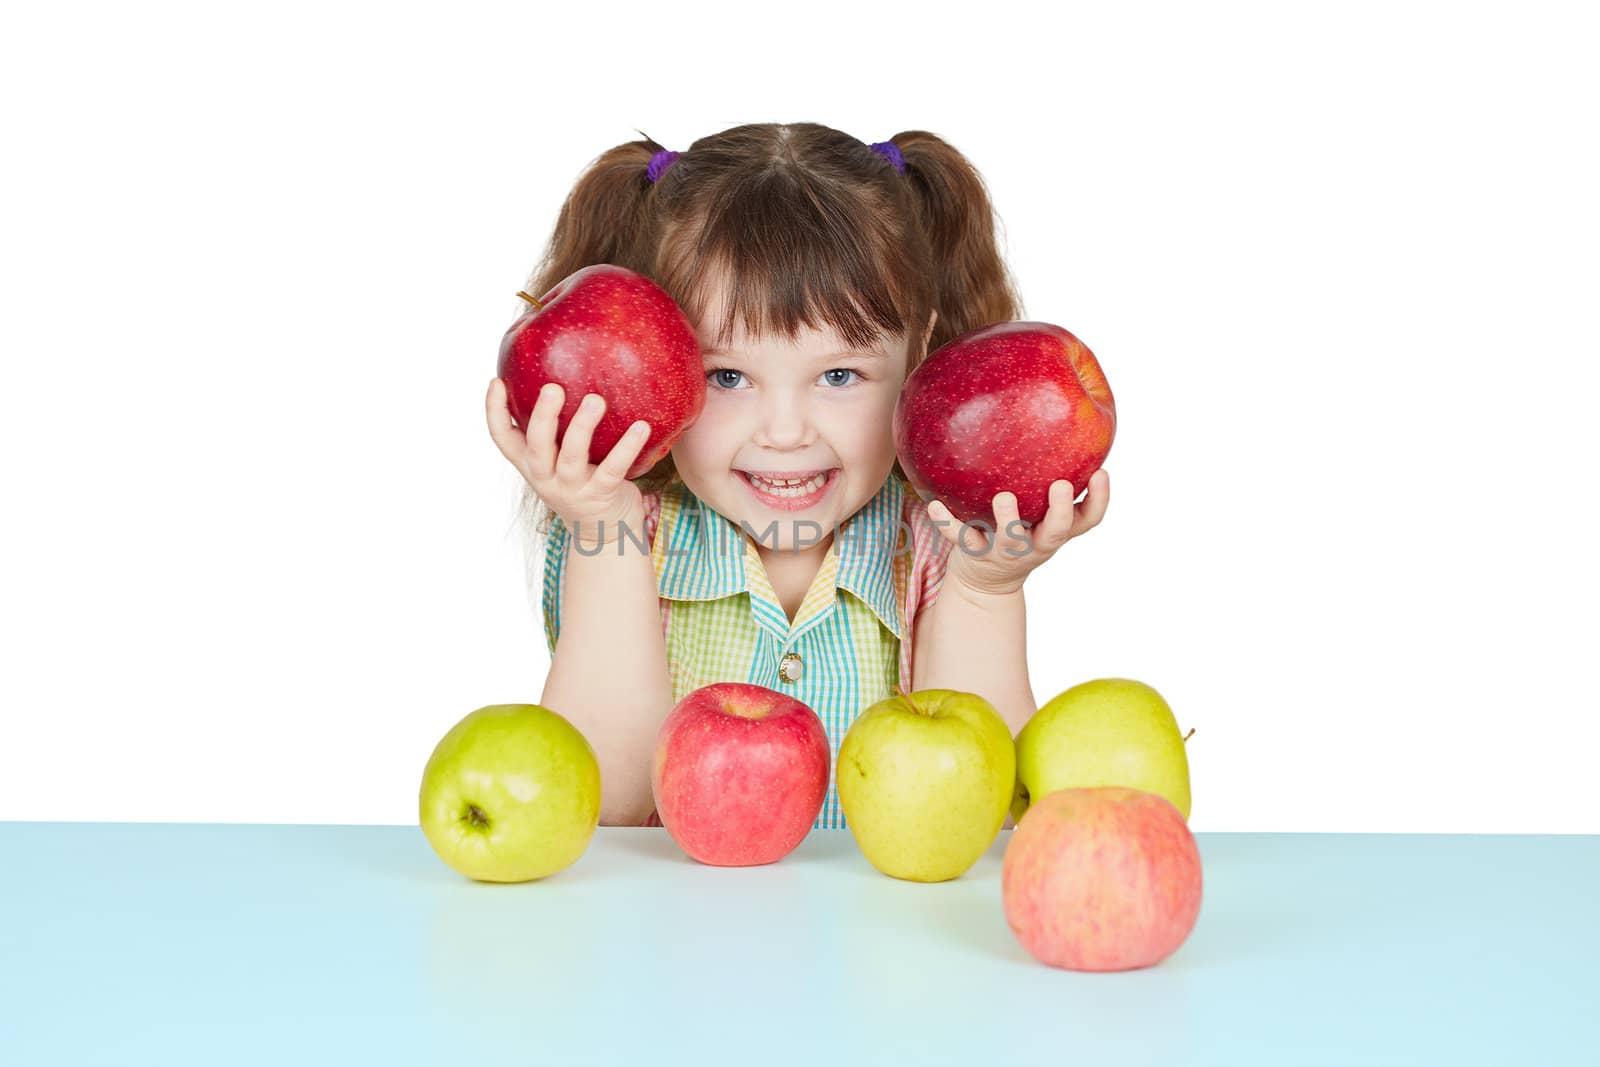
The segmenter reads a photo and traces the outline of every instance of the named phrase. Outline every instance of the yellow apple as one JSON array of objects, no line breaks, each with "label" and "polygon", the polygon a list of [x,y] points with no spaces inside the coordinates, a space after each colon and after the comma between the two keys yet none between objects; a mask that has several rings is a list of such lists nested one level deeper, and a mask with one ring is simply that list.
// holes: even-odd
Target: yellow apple
[{"label": "yellow apple", "polygon": [[597,758],[583,734],[558,713],[537,704],[509,704],[484,706],[464,717],[440,740],[425,766],[419,794],[420,827],[443,862],[467,877],[485,882],[520,882],[543,878],[570,865],[585,851],[598,825],[601,783]]},{"label": "yellow apple", "polygon": [[1011,815],[1019,822],[1031,800],[1062,789],[1110,786],[1121,786],[1158,794],[1172,803],[1187,821],[1191,807],[1190,780],[1184,740],[1170,706],[1152,686],[1123,677],[1086,681],[1055,696],[1034,714],[1016,738],[1017,780]]},{"label": "yellow apple", "polygon": [[898,878],[925,883],[954,879],[969,869],[994,841],[1005,819],[1015,782],[1015,746],[1008,727],[993,706],[979,695],[943,689],[931,689],[890,697],[864,710],[851,726],[839,748],[836,775],[839,798],[846,822],[863,854],[879,871]]}]

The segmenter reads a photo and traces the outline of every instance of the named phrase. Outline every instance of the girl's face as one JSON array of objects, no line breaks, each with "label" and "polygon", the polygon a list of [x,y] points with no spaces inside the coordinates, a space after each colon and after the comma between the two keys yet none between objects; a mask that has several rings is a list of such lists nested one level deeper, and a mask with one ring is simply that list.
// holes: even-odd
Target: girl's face
[{"label": "girl's face", "polygon": [[[905,337],[886,337],[873,347],[854,351],[831,329],[805,331],[793,344],[783,339],[755,341],[741,327],[725,350],[715,351],[715,330],[696,325],[707,378],[707,400],[702,414],[675,444],[671,452],[678,473],[690,491],[734,523],[746,522],[759,547],[787,550],[825,544],[831,532],[868,502],[881,488],[893,468],[892,412],[906,373]],[[720,309],[711,309],[706,322],[720,323]],[[776,486],[762,477],[800,483]]]}]

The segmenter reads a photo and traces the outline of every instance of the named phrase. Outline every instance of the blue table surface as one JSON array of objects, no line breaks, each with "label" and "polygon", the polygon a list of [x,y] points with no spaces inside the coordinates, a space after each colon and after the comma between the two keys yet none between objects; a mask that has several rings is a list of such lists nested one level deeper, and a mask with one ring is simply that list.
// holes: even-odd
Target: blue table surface
[{"label": "blue table surface", "polygon": [[1156,968],[1110,974],[1069,973],[1033,962],[1008,931],[1000,900],[1000,866],[1009,831],[961,879],[933,885],[896,881],[871,868],[847,831],[815,831],[782,862],[760,868],[709,868],[690,861],[661,829],[602,828],[577,864],[539,883],[475,884],[444,866],[416,827],[0,822],[0,1064],[625,1063],[1340,1064],[1600,1064],[1600,837],[1198,833],[1205,880],[1202,913],[1187,943]]}]

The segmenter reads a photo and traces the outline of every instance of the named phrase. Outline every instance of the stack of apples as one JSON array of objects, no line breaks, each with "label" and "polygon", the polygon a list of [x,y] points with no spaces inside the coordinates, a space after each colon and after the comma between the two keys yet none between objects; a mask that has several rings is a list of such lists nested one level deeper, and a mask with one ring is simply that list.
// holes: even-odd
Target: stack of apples
[{"label": "stack of apples", "polygon": [[1034,714],[1014,742],[997,711],[980,695],[934,689],[893,697],[869,708],[853,723],[840,748],[837,786],[848,824],[868,861],[888,875],[914,881],[943,881],[966,872],[994,841],[1009,808],[1018,821],[1002,864],[1002,900],[1009,926],[1025,948],[1043,963],[1076,970],[1124,970],[1154,965],[1186,941],[1198,916],[1202,886],[1199,851],[1187,826],[1190,798],[1186,749],[1171,708],[1154,688],[1129,678],[1088,681],[1061,693]]},{"label": "stack of apples", "polygon": [[[885,874],[908,881],[937,882],[961,877],[994,842],[1009,811],[1019,820],[1002,860],[1001,895],[1008,924],[1023,947],[1045,964],[1084,971],[1124,970],[1157,964],[1183,944],[1198,919],[1202,885],[1200,855],[1187,823],[1191,797],[1185,743],[1170,707],[1155,689],[1138,681],[1109,677],[1073,686],[1041,707],[1014,741],[994,706],[977,694],[937,688],[893,696],[861,712],[841,744],[835,773],[847,824],[867,861]],[[652,792],[663,827],[691,858],[714,867],[776,863],[803,841],[819,813],[829,782],[830,744],[814,710],[785,694],[751,683],[716,683],[687,694],[669,713],[659,731],[652,768]],[[442,739],[425,768],[420,799],[421,825],[429,841],[448,865],[477,880],[511,882],[543,878],[577,861],[596,829],[600,796],[598,764],[585,738],[558,713],[535,705],[494,705],[471,713]]]},{"label": "stack of apples", "polygon": [[1007,922],[1022,945],[1043,963],[1076,970],[1111,971],[1153,966],[1185,942],[1199,916],[1203,874],[1197,844],[1187,824],[1192,799],[1185,742],[1170,706],[1154,688],[1132,679],[1106,678],[1075,685],[1049,701],[1032,716],[1017,737],[1018,771],[1013,813],[1018,821],[1002,863],[1002,896]]}]

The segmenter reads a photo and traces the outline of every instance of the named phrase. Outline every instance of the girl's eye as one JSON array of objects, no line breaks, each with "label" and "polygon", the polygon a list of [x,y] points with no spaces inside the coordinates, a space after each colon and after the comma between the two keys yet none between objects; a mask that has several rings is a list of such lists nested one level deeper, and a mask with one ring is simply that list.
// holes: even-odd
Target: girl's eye
[{"label": "girl's eye", "polygon": [[[742,378],[742,372],[725,368],[718,368],[706,372],[706,378],[717,388],[727,390],[737,389]],[[835,368],[824,372],[822,378],[829,385],[838,388],[853,384],[854,379],[860,378],[860,374],[855,370],[846,368]]]}]

